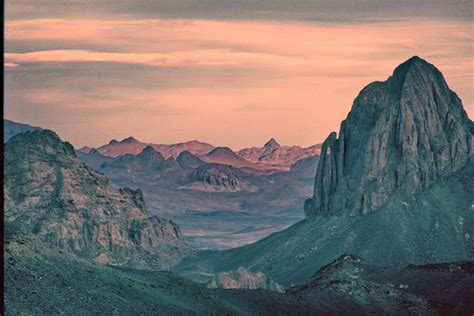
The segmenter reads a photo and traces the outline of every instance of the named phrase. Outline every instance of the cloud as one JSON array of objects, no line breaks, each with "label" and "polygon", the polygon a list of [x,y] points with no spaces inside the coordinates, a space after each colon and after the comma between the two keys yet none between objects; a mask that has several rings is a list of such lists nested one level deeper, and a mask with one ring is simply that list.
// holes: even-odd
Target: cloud
[{"label": "cloud", "polygon": [[[471,81],[473,72],[472,53],[473,30],[471,22],[442,20],[427,21],[360,23],[330,23],[271,20],[232,20],[172,19],[119,17],[116,12],[104,19],[34,19],[12,20],[7,11],[5,63],[18,67],[5,66],[5,113],[9,118],[56,129],[77,145],[99,145],[109,139],[132,135],[150,142],[173,143],[195,138],[236,148],[254,144],[273,136],[289,144],[309,145],[323,140],[330,131],[337,129],[340,121],[346,116],[357,93],[368,83],[388,77],[395,66],[413,55],[419,55],[436,65],[445,75],[451,88],[462,97],[468,113],[474,113]],[[31,1],[30,6],[39,7]]]},{"label": "cloud", "polygon": [[123,19],[152,18],[169,18],[205,19],[292,21],[381,21],[407,19],[418,20],[422,17],[430,19],[468,20],[472,18],[472,1],[458,0],[400,0],[396,1],[362,0],[264,0],[257,1],[239,0],[157,0],[153,1],[133,0],[123,0],[119,1],[103,0],[90,1],[86,0],[65,1],[37,0],[7,0],[6,5],[7,17],[15,19],[58,17],[76,18],[78,16],[97,17],[113,19],[119,17]]},{"label": "cloud", "polygon": [[15,68],[19,66],[20,65],[15,63],[9,62],[4,62],[4,67],[9,68]]}]

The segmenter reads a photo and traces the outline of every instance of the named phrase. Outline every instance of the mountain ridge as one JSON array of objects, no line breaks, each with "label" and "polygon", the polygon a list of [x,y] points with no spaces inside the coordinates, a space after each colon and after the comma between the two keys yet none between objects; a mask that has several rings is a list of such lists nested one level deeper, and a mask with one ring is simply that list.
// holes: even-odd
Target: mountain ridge
[{"label": "mountain ridge", "polygon": [[47,242],[87,260],[98,263],[137,267],[145,269],[167,269],[191,249],[185,242],[178,227],[170,221],[148,213],[141,190],[112,187],[105,176],[90,169],[76,156],[72,145],[62,141],[54,132],[47,130],[20,133],[7,142],[4,153],[4,186],[5,194],[4,206],[6,223],[35,234]]}]

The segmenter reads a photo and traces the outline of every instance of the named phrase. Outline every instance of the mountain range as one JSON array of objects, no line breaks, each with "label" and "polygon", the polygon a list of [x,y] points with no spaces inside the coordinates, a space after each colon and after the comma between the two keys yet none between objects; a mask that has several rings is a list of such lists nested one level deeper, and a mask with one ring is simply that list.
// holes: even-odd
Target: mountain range
[{"label": "mountain range", "polygon": [[[198,157],[204,161],[211,163],[227,164],[239,168],[247,168],[251,171],[257,172],[268,171],[266,172],[287,171],[298,160],[312,156],[319,155],[321,148],[321,144],[314,145],[307,148],[303,148],[299,146],[280,146],[276,140],[272,138],[262,147],[245,148],[235,152],[228,147],[216,147],[210,144],[201,142],[195,140],[187,142],[167,145],[159,144],[144,143],[131,136],[119,141],[111,140],[108,144],[101,146],[96,149],[101,155],[113,158],[128,154],[137,155],[148,146],[152,147],[165,158],[168,159],[172,157],[176,159],[180,153],[186,151]],[[78,150],[83,153],[88,154],[95,149],[87,146]]]},{"label": "mountain range", "polygon": [[[227,148],[217,147],[207,155],[199,157],[187,151],[183,151],[176,157],[165,158],[151,146],[147,146],[137,155],[129,154],[113,157],[104,156],[98,150],[93,149],[87,153],[76,151],[77,156],[91,168],[105,174],[113,184],[142,190],[152,213],[169,218],[178,223],[182,229],[185,237],[192,245],[202,248],[218,249],[229,248],[249,243],[290,225],[301,219],[303,215],[301,211],[305,199],[312,190],[312,184],[319,156],[311,156],[306,163],[300,163],[291,171],[262,172],[248,166],[253,164],[245,161]],[[234,162],[244,161],[243,165]]]}]

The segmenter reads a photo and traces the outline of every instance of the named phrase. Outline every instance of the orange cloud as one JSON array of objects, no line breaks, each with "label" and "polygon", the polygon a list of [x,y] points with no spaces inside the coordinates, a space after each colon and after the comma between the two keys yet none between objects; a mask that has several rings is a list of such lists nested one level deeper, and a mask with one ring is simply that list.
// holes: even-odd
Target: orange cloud
[{"label": "orange cloud", "polygon": [[[25,44],[22,50],[7,50],[5,67],[19,75],[8,77],[5,112],[12,118],[20,119],[29,113],[27,108],[20,105],[20,100],[28,104],[54,105],[68,109],[81,109],[85,115],[90,115],[88,121],[66,126],[52,125],[79,145],[98,145],[111,137],[125,137],[131,134],[150,142],[174,142],[197,138],[219,144],[239,147],[261,143],[273,135],[283,143],[307,145],[322,141],[330,131],[337,130],[340,120],[344,118],[358,92],[368,83],[375,80],[384,80],[399,63],[414,55],[418,55],[435,64],[444,73],[451,88],[461,96],[468,113],[474,113],[472,47],[474,37],[471,23],[442,21],[358,23],[328,23],[227,21],[152,19],[148,20],[22,20],[6,22],[6,43],[15,41],[15,48]],[[74,67],[68,68],[67,80],[61,80],[61,69],[70,64],[111,63],[118,64],[106,79],[79,78]],[[38,78],[38,85],[25,91],[25,80],[31,76],[29,67],[43,67],[39,77],[49,70],[48,76]],[[142,87],[133,84],[141,74],[138,69],[131,77],[128,65],[147,68],[148,81]],[[163,108],[180,117],[148,115]],[[52,119],[31,116],[30,123],[42,124]],[[93,108],[100,108],[114,115],[94,116]],[[150,81],[175,81],[165,88]],[[57,122],[70,120],[66,113]],[[42,83],[54,79],[54,85]],[[264,109],[273,109],[281,110],[270,112]],[[28,67],[11,67],[24,64]],[[75,128],[74,133],[67,130]]]}]

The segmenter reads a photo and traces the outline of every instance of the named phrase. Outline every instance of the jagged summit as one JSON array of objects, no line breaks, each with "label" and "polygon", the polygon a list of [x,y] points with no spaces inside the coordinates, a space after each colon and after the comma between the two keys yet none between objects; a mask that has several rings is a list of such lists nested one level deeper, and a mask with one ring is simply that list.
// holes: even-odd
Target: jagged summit
[{"label": "jagged summit", "polygon": [[147,145],[138,156],[138,158],[142,160],[145,159],[149,162],[153,162],[155,163],[160,162],[165,160],[165,158],[157,151],[150,145]]},{"label": "jagged summit", "polygon": [[178,164],[182,167],[187,167],[194,168],[206,163],[188,151],[184,150],[177,156],[176,160]]},{"label": "jagged summit", "polygon": [[208,156],[223,155],[235,155],[235,153],[228,147],[217,147],[211,151],[206,155]]},{"label": "jagged summit", "polygon": [[280,144],[273,138],[271,138],[264,146],[264,148],[267,148],[280,147]]},{"label": "jagged summit", "polygon": [[141,143],[138,140],[131,136],[130,136],[126,138],[121,141],[121,143]]},{"label": "jagged summit", "polygon": [[330,214],[338,212],[365,213],[372,211],[388,203],[397,194],[408,204],[418,189],[427,187],[436,180],[465,166],[474,152],[472,124],[463,108],[461,101],[454,92],[450,90],[439,70],[421,58],[415,56],[398,66],[391,77],[384,82],[375,82],[364,88],[356,99],[348,116],[341,124],[339,136],[332,132],[324,143],[316,176],[313,198],[305,201],[305,213],[307,217],[319,214]]}]

